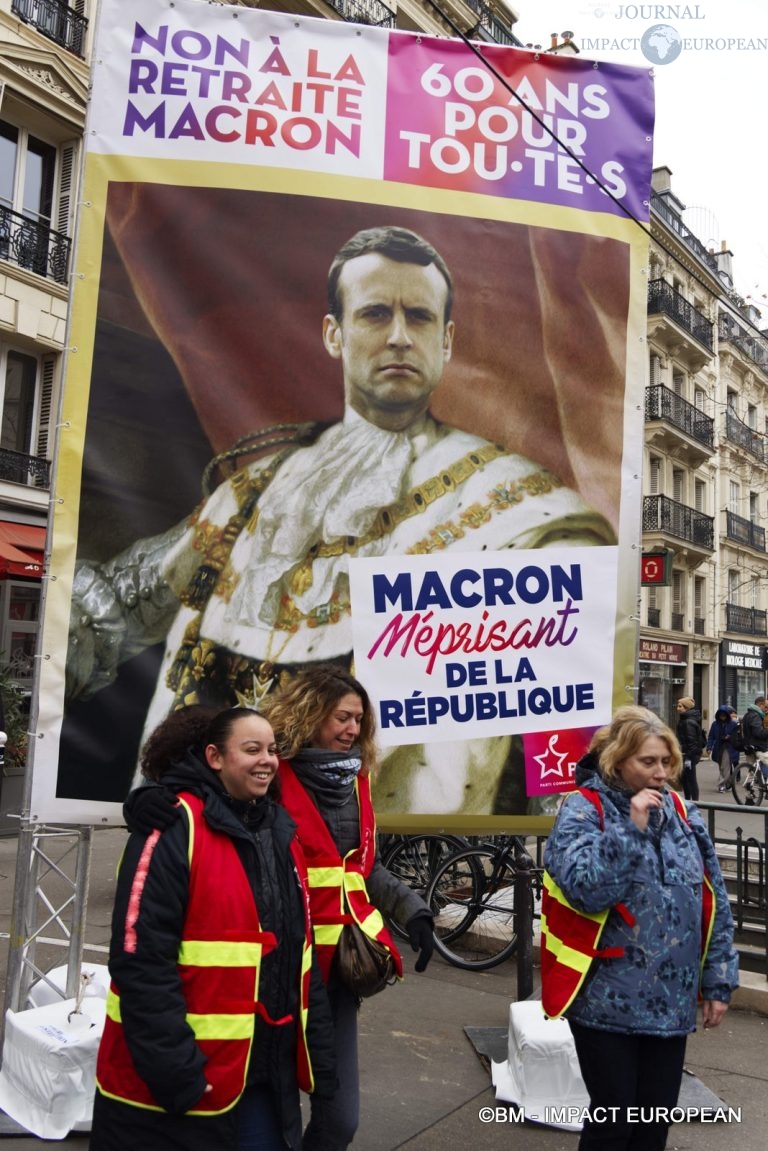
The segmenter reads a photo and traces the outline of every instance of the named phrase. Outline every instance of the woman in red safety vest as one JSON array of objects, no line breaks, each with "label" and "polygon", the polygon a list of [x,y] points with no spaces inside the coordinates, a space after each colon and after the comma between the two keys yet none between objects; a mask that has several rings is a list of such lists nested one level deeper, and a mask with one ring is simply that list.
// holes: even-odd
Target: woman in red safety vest
[{"label": "woman in red safety vest", "polygon": [[[547,1016],[567,1016],[591,1104],[578,1147],[583,1151],[609,1146],[614,1151],[661,1151],[666,1145],[670,1111],[677,1106],[687,1037],[696,1025],[697,997],[701,1000],[704,1029],[719,1025],[738,982],[738,960],[733,947],[733,926],[727,895],[713,845],[700,814],[667,785],[677,785],[683,761],[673,731],[645,707],[626,706],[617,710],[610,725],[597,733],[577,775],[578,789],[565,797],[546,845],[542,925],[542,1003]],[[588,760],[592,772],[584,777]]]},{"label": "woman in red safety vest", "polygon": [[196,706],[173,713],[151,734],[141,756],[144,775],[173,791],[178,811],[163,831],[130,835],[120,868],[113,916],[109,966],[112,979],[104,1033],[98,1055],[91,1151],[258,1151],[297,1151],[301,1144],[299,1089],[333,1097],[336,1079],[330,1008],[312,943],[306,865],[291,816],[268,795],[279,767],[272,728],[263,715],[243,707],[220,712]]},{"label": "woman in red safety vest", "polygon": [[382,918],[389,914],[406,927],[413,950],[420,952],[414,969],[423,971],[433,951],[432,914],[420,896],[389,873],[375,856],[375,821],[370,795],[370,773],[375,763],[375,718],[369,698],[361,683],[339,666],[318,664],[305,669],[265,701],[265,709],[274,727],[281,759],[278,777],[282,803],[295,820],[308,867],[311,912],[316,943],[334,1017],[338,1083],[333,1099],[311,1099],[311,1116],[304,1133],[303,1151],[344,1151],[352,1141],[359,1122],[359,1086],[357,1028],[358,1001],[342,983],[332,961],[344,923],[355,920],[367,934],[383,943],[392,952],[398,974],[402,972],[401,960]]}]

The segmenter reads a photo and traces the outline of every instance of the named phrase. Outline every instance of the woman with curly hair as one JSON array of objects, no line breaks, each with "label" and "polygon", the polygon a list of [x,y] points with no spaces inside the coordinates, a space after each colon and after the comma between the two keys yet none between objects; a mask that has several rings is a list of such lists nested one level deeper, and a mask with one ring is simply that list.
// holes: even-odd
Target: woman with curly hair
[{"label": "woman with curly hair", "polygon": [[[432,914],[422,898],[388,872],[376,857],[374,820],[369,782],[376,760],[374,711],[363,685],[342,668],[329,664],[306,668],[265,701],[265,710],[275,730],[280,762],[278,776],[283,804],[294,818],[310,872],[310,904],[320,962],[326,981],[335,1026],[338,1085],[334,1099],[311,1099],[311,1117],[304,1133],[303,1151],[344,1151],[352,1141],[359,1122],[359,1088],[357,1028],[358,1000],[343,982],[333,957],[344,925],[351,918],[392,952],[398,972],[402,969],[399,956],[382,919],[390,915],[405,926],[414,950],[420,951],[415,970],[423,971],[433,951]],[[311,885],[318,868],[331,868],[316,886]]]},{"label": "woman with curly hair", "polygon": [[306,864],[297,842],[295,822],[271,796],[279,763],[272,728],[263,715],[245,707],[222,711],[193,707],[171,713],[151,734],[141,753],[145,777],[163,786],[144,790],[168,796],[175,807],[165,829],[131,834],[121,863],[113,915],[109,967],[112,979],[105,1029],[99,1051],[91,1148],[95,1151],[126,1151],[138,1147],[168,1151],[283,1151],[300,1148],[302,1135],[299,1088],[333,1097],[336,1080],[329,1004],[314,952],[308,913]]},{"label": "woman with curly hair", "polygon": [[665,1148],[669,1110],[677,1105],[687,1036],[696,1027],[697,995],[701,994],[704,1029],[719,1025],[738,982],[738,961],[733,946],[733,925],[725,887],[712,843],[700,814],[673,790],[680,778],[682,759],[675,733],[654,714],[642,707],[623,706],[592,741],[598,766],[562,804],[545,850],[545,892],[542,908],[542,1002],[548,1016],[567,1016],[594,1118],[585,1120],[579,1151]]}]

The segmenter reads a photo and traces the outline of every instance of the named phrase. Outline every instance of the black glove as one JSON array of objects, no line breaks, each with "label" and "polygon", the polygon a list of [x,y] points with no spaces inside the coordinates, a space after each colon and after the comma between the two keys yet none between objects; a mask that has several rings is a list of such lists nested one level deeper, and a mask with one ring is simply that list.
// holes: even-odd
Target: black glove
[{"label": "black glove", "polygon": [[151,785],[138,788],[131,792],[123,806],[123,814],[126,825],[130,831],[148,835],[155,830],[164,830],[172,825],[178,817],[180,810],[176,794],[168,788],[161,785]]},{"label": "black glove", "polygon": [[415,971],[420,973],[425,970],[433,953],[434,948],[433,929],[433,917],[418,913],[408,920],[405,926],[413,950],[419,952],[419,956],[415,964]]}]

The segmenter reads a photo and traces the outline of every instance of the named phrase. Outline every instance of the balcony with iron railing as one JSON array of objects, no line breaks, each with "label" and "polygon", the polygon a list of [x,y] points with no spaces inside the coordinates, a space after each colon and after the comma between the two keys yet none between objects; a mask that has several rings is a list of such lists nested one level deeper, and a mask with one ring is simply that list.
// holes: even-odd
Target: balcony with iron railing
[{"label": "balcony with iron railing", "polygon": [[718,324],[719,340],[721,344],[732,344],[763,371],[768,373],[768,340],[738,321],[735,317],[728,313],[720,313]]},{"label": "balcony with iron railing", "polygon": [[714,451],[714,420],[675,392],[663,385],[654,385],[646,388],[645,401],[645,422],[663,420],[709,450],[703,454],[704,458]]},{"label": "balcony with iron railing", "polygon": [[668,225],[699,258],[710,267],[717,267],[713,254],[709,252],[705,246],[690,230],[679,215],[669,206],[664,197],[654,193],[651,197],[651,209],[663,219]]},{"label": "balcony with iron railing", "polygon": [[394,29],[396,25],[396,14],[380,0],[327,0],[328,4],[346,21],[369,26]]},{"label": "balcony with iron railing", "polygon": [[761,462],[766,463],[765,437],[756,430],[743,423],[733,411],[726,410],[726,440],[740,449],[747,451]]},{"label": "balcony with iron railing", "polygon": [[5,481],[13,483],[46,488],[50,488],[50,462],[46,459],[6,449],[0,447],[0,481]]},{"label": "balcony with iron railing", "polygon": [[63,284],[67,282],[71,243],[69,238],[46,225],[0,205],[0,260],[7,260],[25,269]]},{"label": "balcony with iron railing", "polygon": [[726,511],[726,536],[730,540],[762,552],[766,552],[765,539],[765,529],[749,520],[730,511]]},{"label": "balcony with iron railing", "polygon": [[650,495],[643,498],[643,532],[664,534],[685,541],[695,549],[710,552],[714,550],[714,519],[686,505],[680,503],[664,495]]},{"label": "balcony with iron railing", "polygon": [[727,601],[726,605],[726,631],[763,638],[768,634],[768,615],[766,611],[753,608],[747,608]]},{"label": "balcony with iron railing", "polygon": [[86,18],[72,9],[61,0],[12,0],[11,11],[23,21],[34,27],[43,35],[80,57],[84,58],[88,22]]},{"label": "balcony with iron railing", "polygon": [[509,26],[503,23],[484,0],[466,0],[467,5],[478,14],[479,20],[476,28],[469,33],[470,37],[476,36],[480,31],[485,32],[489,39],[498,44],[511,47],[522,47],[521,41],[514,35]]},{"label": "balcony with iron railing", "polygon": [[648,302],[647,309],[649,315],[661,314],[673,320],[677,326],[691,336],[712,355],[714,354],[714,324],[664,279],[655,279],[648,283]]}]

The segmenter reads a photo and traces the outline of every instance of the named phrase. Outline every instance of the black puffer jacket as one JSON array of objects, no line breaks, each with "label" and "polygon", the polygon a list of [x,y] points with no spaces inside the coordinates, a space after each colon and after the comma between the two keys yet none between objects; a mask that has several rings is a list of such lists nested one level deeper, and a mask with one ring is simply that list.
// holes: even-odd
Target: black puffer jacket
[{"label": "black puffer jacket", "polygon": [[700,759],[705,740],[701,722],[701,713],[699,709],[694,707],[683,712],[677,720],[676,731],[684,759],[696,763]]},{"label": "black puffer jacket", "polygon": [[[124,929],[132,885],[146,840],[141,834],[130,836],[121,867],[112,925],[109,970],[121,993],[121,1009],[126,1038],[138,1071],[167,1113],[149,1112],[97,1096],[91,1151],[133,1151],[137,1147],[182,1147],[187,1151],[236,1148],[236,1111],[219,1116],[191,1117],[185,1115],[205,1091],[204,1058],[185,1020],[186,1010],[176,964],[188,894],[187,825],[184,815],[164,830],[151,857],[134,926],[137,941],[135,951],[124,950]],[[210,826],[231,836],[255,896],[263,928],[276,932],[280,944],[261,964],[259,998],[273,1020],[289,1014],[297,1018],[300,961],[304,927],[302,895],[288,849],[296,827],[288,813],[268,799],[251,804],[240,804],[227,797],[215,775],[192,753],[163,777],[163,784],[177,792],[187,790],[204,797],[204,816]],[[301,1117],[296,1072],[296,1030],[293,1025],[271,1026],[258,1016],[247,1081],[269,1083],[280,1111],[286,1147],[298,1149],[301,1143]],[[312,968],[308,1037],[317,1090],[329,1096],[336,1084],[331,1014],[317,963]]]}]

